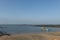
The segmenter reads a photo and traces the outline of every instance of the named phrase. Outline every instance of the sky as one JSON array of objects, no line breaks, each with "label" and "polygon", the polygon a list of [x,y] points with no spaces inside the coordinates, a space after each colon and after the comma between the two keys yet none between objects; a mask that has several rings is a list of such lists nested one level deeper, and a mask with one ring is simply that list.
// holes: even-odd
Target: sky
[{"label": "sky", "polygon": [[60,0],[0,0],[0,24],[60,24]]}]

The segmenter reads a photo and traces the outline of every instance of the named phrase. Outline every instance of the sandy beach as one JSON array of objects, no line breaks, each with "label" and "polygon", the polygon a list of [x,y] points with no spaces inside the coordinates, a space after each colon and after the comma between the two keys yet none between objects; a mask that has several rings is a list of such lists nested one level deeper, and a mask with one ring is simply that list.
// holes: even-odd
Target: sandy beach
[{"label": "sandy beach", "polygon": [[9,36],[4,36],[0,37],[0,40],[60,40],[60,32],[51,32],[49,33],[42,34],[40,33],[28,34],[16,34]]}]

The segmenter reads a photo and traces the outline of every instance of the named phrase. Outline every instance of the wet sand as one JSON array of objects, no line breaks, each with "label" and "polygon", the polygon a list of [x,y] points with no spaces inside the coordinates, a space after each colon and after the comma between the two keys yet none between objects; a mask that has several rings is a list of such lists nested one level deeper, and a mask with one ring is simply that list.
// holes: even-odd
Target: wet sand
[{"label": "wet sand", "polygon": [[42,34],[40,33],[28,34],[16,34],[9,36],[4,36],[0,37],[0,40],[60,40],[60,32],[51,32],[49,33]]}]

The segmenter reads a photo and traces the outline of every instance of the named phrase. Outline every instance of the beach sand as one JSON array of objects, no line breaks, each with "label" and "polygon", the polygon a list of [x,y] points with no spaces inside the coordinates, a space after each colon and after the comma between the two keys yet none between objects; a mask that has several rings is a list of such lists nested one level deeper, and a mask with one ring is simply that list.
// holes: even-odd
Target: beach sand
[{"label": "beach sand", "polygon": [[50,33],[46,33],[44,34],[45,33],[41,34],[43,33],[39,33],[29,34],[16,34],[9,36],[4,36],[0,37],[0,40],[60,40],[60,32],[48,32]]}]

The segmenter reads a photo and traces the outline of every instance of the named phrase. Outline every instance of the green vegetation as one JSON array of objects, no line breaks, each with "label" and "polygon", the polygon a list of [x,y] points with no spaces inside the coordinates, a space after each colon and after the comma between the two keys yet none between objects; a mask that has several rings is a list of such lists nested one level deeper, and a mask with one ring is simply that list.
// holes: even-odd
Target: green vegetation
[{"label": "green vegetation", "polygon": [[34,26],[41,27],[60,27],[60,25],[36,25]]}]

